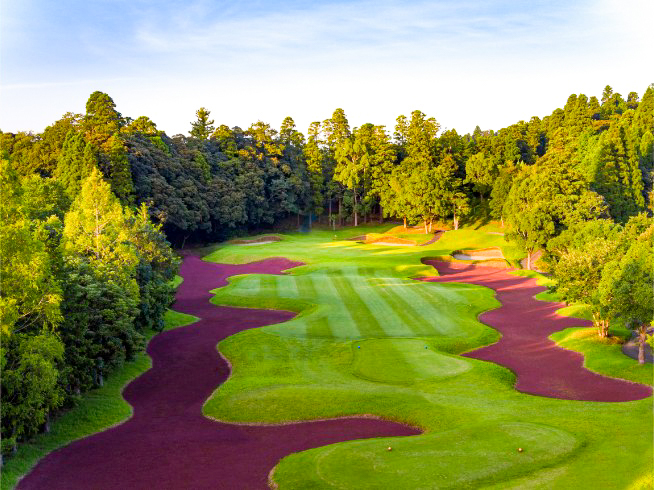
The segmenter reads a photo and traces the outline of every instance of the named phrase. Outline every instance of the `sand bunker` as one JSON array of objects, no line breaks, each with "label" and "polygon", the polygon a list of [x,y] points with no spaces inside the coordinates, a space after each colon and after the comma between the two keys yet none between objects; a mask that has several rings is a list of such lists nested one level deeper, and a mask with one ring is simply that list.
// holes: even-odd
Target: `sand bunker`
[{"label": "sand bunker", "polygon": [[233,245],[245,245],[249,246],[258,245],[262,245],[271,243],[281,241],[281,238],[276,236],[264,236],[253,239],[239,239],[228,242]]},{"label": "sand bunker", "polygon": [[384,241],[377,241],[373,242],[368,242],[376,245],[393,246],[416,246],[416,244],[414,243],[399,243]]},{"label": "sand bunker", "polygon": [[484,260],[501,259],[505,259],[501,249],[497,247],[492,247],[492,248],[473,250],[459,250],[452,253],[452,257],[459,260],[473,261]]}]

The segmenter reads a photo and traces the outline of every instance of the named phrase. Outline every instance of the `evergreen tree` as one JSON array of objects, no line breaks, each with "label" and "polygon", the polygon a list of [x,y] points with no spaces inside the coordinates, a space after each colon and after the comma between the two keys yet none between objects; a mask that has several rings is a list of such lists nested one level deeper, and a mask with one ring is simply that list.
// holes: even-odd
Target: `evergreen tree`
[{"label": "evergreen tree", "polygon": [[210,112],[206,108],[202,107],[196,111],[196,120],[191,123],[192,128],[189,134],[194,138],[201,140],[207,140],[214,130],[214,120],[209,120]]}]

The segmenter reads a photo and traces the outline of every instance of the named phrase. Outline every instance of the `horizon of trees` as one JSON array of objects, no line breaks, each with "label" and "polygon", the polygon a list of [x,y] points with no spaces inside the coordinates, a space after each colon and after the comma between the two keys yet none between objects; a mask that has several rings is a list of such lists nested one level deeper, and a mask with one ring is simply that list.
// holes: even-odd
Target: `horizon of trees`
[{"label": "horizon of trees", "polygon": [[530,269],[533,251],[544,250],[542,263],[559,282],[559,292],[565,300],[589,303],[599,336],[608,335],[608,326],[617,319],[638,332],[642,351],[652,317],[652,220],[654,168],[654,85],[647,88],[641,98],[633,91],[625,99],[607,86],[600,98],[574,94],[549,116],[522,121],[496,131],[477,128],[472,134],[460,135],[454,130],[441,131],[438,121],[417,110],[398,117],[392,135],[385,127],[369,123],[351,129],[343,109],[336,109],[330,118],[312,123],[304,136],[288,116],[277,130],[261,120],[244,129],[215,124],[208,109],[200,107],[187,135],[166,136],[146,115],[133,119],[120,114],[110,96],[97,90],[88,99],[85,114],[68,113],[39,134],[0,132],[1,174],[2,330],[2,453],[7,453],[19,442],[47,426],[48,415],[74,402],[79,393],[99,385],[110,371],[144,347],[142,332],[148,328],[161,329],[163,314],[173,298],[170,285],[178,263],[169,243],[217,241],[236,233],[295,220],[309,224],[317,220],[334,227],[388,217],[424,227],[425,234],[446,223],[455,230],[465,219],[497,219],[506,229],[506,237],[525,249]]}]

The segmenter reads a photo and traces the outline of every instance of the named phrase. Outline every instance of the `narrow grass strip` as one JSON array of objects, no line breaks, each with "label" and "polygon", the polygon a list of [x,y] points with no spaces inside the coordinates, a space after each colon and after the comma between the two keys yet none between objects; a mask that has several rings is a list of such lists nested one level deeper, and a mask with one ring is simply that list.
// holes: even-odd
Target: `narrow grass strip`
[{"label": "narrow grass strip", "polygon": [[348,306],[341,296],[340,292],[334,283],[333,277],[325,272],[313,275],[319,280],[319,284],[324,288],[325,296],[334,298],[335,300],[340,297],[340,303],[337,301],[330,307],[330,313],[327,317],[329,326],[335,337],[340,338],[358,338],[363,336],[358,324]]},{"label": "narrow grass strip", "polygon": [[[385,331],[387,336],[400,337],[412,337],[416,336],[416,332],[407,321],[398,314],[398,310],[392,304],[388,302],[386,297],[380,293],[385,287],[378,285],[378,279],[367,277],[366,278],[360,277],[359,284],[355,285],[360,292],[360,296],[363,302],[376,318],[381,326]],[[363,281],[363,288],[361,283]]]},{"label": "narrow grass strip", "polygon": [[377,288],[379,293],[417,337],[427,336],[431,336],[434,332],[426,320],[424,314],[418,313],[414,304],[411,304],[400,295],[396,290],[405,286],[399,281],[386,278],[376,278]]},{"label": "narrow grass strip", "polygon": [[386,337],[386,333],[374,315],[363,301],[357,291],[339,270],[332,272],[331,280],[343,303],[358,326],[361,333],[368,337]]},{"label": "narrow grass strip", "polygon": [[273,275],[260,275],[260,283],[261,291],[265,292],[266,296],[276,298],[278,297],[277,292],[277,278]]}]

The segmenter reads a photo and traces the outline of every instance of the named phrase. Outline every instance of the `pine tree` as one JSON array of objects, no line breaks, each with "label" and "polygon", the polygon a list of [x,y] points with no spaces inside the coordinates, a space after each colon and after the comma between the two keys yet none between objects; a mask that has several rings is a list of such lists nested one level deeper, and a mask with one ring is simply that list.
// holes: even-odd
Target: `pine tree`
[{"label": "pine tree", "polygon": [[210,112],[206,108],[202,107],[196,111],[196,121],[191,122],[192,129],[189,133],[192,137],[201,140],[207,140],[214,130],[214,120],[209,120]]}]

